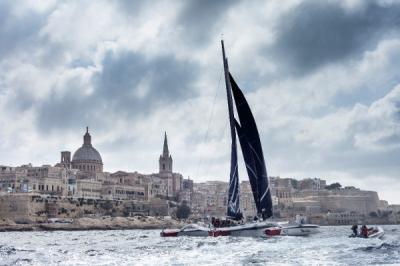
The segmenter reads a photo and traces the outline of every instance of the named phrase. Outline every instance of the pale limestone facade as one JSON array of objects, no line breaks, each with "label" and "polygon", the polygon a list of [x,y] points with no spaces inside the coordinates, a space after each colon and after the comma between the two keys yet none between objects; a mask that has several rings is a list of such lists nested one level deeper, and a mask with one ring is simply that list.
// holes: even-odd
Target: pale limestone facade
[{"label": "pale limestone facade", "polygon": [[28,182],[27,175],[27,168],[32,166],[30,165],[25,165],[27,166],[16,167],[4,166],[0,166],[0,191],[7,192],[19,192],[24,190]]},{"label": "pale limestone facade", "polygon": [[74,194],[73,193],[73,197],[77,198],[96,199],[101,199],[102,197],[102,182],[98,181],[94,179],[79,179],[77,180],[76,181],[76,190]]},{"label": "pale limestone facade", "polygon": [[0,191],[5,191],[11,193],[37,193],[62,196],[65,196],[67,192],[67,174],[66,169],[58,167],[54,167],[47,165],[39,167],[33,167],[31,164],[18,167],[8,167],[6,166],[0,167]]},{"label": "pale limestone facade", "polygon": [[340,225],[344,225],[361,224],[365,223],[366,216],[357,212],[353,211],[351,212],[347,211],[345,212],[329,212],[326,216],[326,220],[327,224]]},{"label": "pale limestone facade", "polygon": [[107,183],[102,185],[102,198],[104,199],[115,200],[136,200],[143,201],[147,200],[146,197],[145,192],[145,188],[137,185],[135,186],[124,184],[113,184],[109,183],[108,185]]}]

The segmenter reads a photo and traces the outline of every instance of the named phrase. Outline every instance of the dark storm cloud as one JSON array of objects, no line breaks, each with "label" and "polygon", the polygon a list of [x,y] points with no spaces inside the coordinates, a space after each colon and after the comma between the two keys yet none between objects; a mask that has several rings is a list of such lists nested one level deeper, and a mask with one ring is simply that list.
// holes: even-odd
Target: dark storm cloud
[{"label": "dark storm cloud", "polygon": [[[240,0],[221,0],[217,1],[213,0],[204,0],[202,1],[194,0],[184,1],[185,4],[178,17],[176,23],[184,30],[183,35],[184,33],[183,39],[190,42],[195,45],[207,45],[213,34],[213,29],[226,14],[228,10],[237,4]],[[223,34],[222,30],[219,34]]]},{"label": "dark storm cloud", "polygon": [[53,94],[50,98],[42,103],[38,111],[38,126],[40,131],[44,132],[61,129],[77,129],[81,128],[85,125],[92,125],[96,124],[103,125],[95,114],[103,112],[101,105],[96,106],[96,102],[92,102],[94,97],[87,97],[79,95],[68,94],[60,98]]},{"label": "dark storm cloud", "polygon": [[2,1],[0,4],[0,60],[8,56],[13,56],[16,49],[23,47],[25,49],[30,49],[32,45],[34,45],[36,41],[36,34],[44,24],[46,21],[46,16],[41,15],[36,13],[32,11],[27,12],[19,16],[15,16],[12,12],[12,6],[6,1]]},{"label": "dark storm cloud", "polygon": [[[177,61],[173,56],[165,56],[149,59],[140,54],[131,52],[122,52],[117,54],[113,52],[109,52],[103,61],[103,71],[98,75],[94,77],[94,81],[96,88],[97,96],[104,98],[111,102],[116,101],[118,106],[122,106],[130,112],[144,111],[154,104],[163,103],[167,104],[172,101],[178,101],[187,97],[195,97],[191,83],[197,75],[198,69],[194,64],[182,61]],[[139,93],[140,85],[145,87],[143,95],[139,96],[135,93]]]},{"label": "dark storm cloud", "polygon": [[[192,84],[197,76],[198,67],[194,64],[178,60],[171,56],[163,56],[149,59],[140,54],[129,51],[118,52],[110,52],[106,54],[102,63],[103,70],[93,76],[92,81],[94,88],[94,93],[90,95],[71,93],[59,98],[55,93],[40,106],[38,117],[40,129],[45,130],[56,128],[64,128],[81,127],[83,123],[102,125],[106,125],[111,122],[106,120],[108,113],[131,119],[145,115],[157,108],[181,101],[188,97],[196,97]],[[73,92],[81,91],[85,88],[77,87]],[[78,86],[73,81],[70,86]]]},{"label": "dark storm cloud", "polygon": [[306,1],[283,17],[277,28],[277,37],[276,42],[272,48],[268,53],[272,53],[281,61],[283,60],[290,72],[301,75],[313,71],[323,65],[360,55],[363,50],[375,45],[382,38],[387,35],[396,34],[400,25],[400,3],[382,6],[370,1],[362,8],[355,10],[346,10],[337,3],[322,1]]}]

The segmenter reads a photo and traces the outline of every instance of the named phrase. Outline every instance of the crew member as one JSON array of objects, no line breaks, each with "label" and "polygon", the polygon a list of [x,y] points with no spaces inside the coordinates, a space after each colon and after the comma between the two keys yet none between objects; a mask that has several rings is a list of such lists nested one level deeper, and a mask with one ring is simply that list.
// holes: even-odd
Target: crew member
[{"label": "crew member", "polygon": [[366,238],[368,237],[368,229],[366,225],[363,225],[361,229],[361,235]]},{"label": "crew member", "polygon": [[351,228],[355,237],[356,236],[358,235],[358,224],[357,226],[356,224],[351,227]]}]

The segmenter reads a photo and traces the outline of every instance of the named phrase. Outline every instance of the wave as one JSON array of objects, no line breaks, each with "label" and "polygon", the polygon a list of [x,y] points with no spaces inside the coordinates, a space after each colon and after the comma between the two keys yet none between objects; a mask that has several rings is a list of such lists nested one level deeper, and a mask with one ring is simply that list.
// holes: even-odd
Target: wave
[{"label": "wave", "polygon": [[378,251],[382,252],[391,251],[400,251],[400,243],[396,242],[392,243],[383,243],[377,246],[370,246],[358,248],[355,250],[359,250],[367,252],[371,252]]},{"label": "wave", "polygon": [[17,250],[16,248],[7,246],[5,245],[0,245],[0,255],[11,255],[16,254]]},{"label": "wave", "polygon": [[103,255],[103,253],[97,250],[91,249],[87,250],[86,249],[85,254],[86,254],[90,256],[94,256]]},{"label": "wave", "polygon": [[200,241],[197,243],[197,247],[201,247],[205,245],[215,246],[219,243],[217,242],[212,242]]},{"label": "wave", "polygon": [[22,259],[20,258],[16,260],[11,264],[14,265],[19,265],[29,263],[29,265],[32,261],[32,259],[22,258]]},{"label": "wave", "polygon": [[2,245],[0,245],[0,255],[13,255],[17,253],[18,252],[27,252],[32,253],[30,252],[35,252],[35,250],[25,249],[18,249],[12,246]]}]

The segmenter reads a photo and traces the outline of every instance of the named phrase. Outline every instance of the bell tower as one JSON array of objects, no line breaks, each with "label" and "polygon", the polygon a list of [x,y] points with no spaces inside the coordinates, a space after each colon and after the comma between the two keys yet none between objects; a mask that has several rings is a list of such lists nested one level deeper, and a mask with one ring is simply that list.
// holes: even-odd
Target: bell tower
[{"label": "bell tower", "polygon": [[172,175],[172,166],[173,162],[172,157],[169,153],[167,137],[167,135],[165,131],[163,150],[162,155],[160,155],[159,162],[159,173],[162,175],[167,176]]}]

